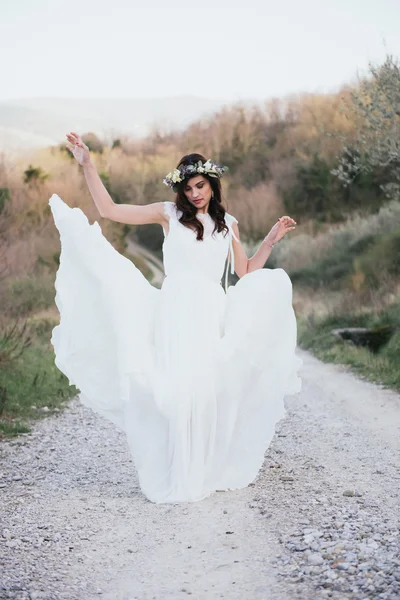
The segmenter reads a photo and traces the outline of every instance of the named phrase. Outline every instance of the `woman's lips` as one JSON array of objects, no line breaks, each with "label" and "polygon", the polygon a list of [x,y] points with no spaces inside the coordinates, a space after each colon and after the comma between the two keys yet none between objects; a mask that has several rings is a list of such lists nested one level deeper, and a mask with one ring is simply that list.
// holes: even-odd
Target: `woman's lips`
[{"label": "woman's lips", "polygon": [[195,203],[198,203],[202,201],[204,199],[197,199],[199,200],[194,200]]}]

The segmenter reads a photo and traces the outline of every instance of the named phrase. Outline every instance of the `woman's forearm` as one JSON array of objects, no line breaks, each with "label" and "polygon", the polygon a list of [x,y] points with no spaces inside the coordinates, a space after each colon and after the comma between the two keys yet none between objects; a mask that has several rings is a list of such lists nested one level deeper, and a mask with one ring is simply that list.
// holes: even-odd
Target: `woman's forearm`
[{"label": "woman's forearm", "polygon": [[108,212],[114,205],[113,201],[100,178],[95,166],[91,161],[87,165],[83,165],[83,169],[86,181],[90,192],[94,202],[99,211],[99,212],[102,217],[106,217]]},{"label": "woman's forearm", "polygon": [[247,273],[263,268],[272,251],[272,245],[265,237],[263,241],[256,252],[248,261],[248,266]]}]

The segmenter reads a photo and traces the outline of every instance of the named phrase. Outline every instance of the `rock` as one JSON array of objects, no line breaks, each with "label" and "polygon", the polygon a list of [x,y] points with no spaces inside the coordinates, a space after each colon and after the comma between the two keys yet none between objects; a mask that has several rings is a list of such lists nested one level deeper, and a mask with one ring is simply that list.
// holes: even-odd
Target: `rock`
[{"label": "rock", "polygon": [[314,566],[320,565],[324,563],[324,560],[321,554],[316,553],[312,553],[308,555],[308,562],[312,565],[316,565]]},{"label": "rock", "polygon": [[395,330],[395,327],[391,325],[382,325],[372,328],[345,328],[333,329],[330,333],[345,340],[350,340],[354,345],[368,347],[373,352],[378,352],[379,348],[384,345],[389,341]]},{"label": "rock", "polygon": [[19,539],[11,539],[6,542],[6,546],[10,548],[15,548],[21,545],[21,540]]},{"label": "rock", "polygon": [[304,538],[304,543],[306,544],[310,544],[314,541],[314,537],[313,534],[307,534]]}]

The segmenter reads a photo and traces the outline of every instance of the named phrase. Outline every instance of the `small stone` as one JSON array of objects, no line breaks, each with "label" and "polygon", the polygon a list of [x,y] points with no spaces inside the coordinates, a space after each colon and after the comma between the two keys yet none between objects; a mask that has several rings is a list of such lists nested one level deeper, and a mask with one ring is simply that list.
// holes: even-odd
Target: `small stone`
[{"label": "small stone", "polygon": [[294,481],[294,477],[286,475],[283,475],[279,478],[283,481],[291,482]]},{"label": "small stone", "polygon": [[21,543],[21,540],[17,539],[11,539],[13,540],[9,540],[6,542],[6,546],[10,548],[14,548],[18,547]]},{"label": "small stone", "polygon": [[343,496],[350,497],[354,497],[355,495],[355,494],[354,490],[346,490],[343,492]]},{"label": "small stone", "polygon": [[313,534],[306,534],[304,538],[304,543],[309,544],[310,544],[314,541],[314,537]]},{"label": "small stone", "polygon": [[336,572],[332,570],[330,570],[326,572],[326,576],[330,579],[336,579],[338,576]]},{"label": "small stone", "polygon": [[324,560],[321,554],[315,553],[311,553],[313,554],[309,554],[308,558],[308,562],[312,565],[320,565],[324,563]]}]

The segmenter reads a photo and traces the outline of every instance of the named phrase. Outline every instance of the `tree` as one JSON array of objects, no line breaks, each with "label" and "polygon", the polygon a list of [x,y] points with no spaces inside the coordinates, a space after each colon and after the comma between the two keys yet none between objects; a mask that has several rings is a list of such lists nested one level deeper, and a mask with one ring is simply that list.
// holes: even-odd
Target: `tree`
[{"label": "tree", "polygon": [[89,150],[95,153],[99,153],[101,154],[103,152],[104,146],[102,142],[95,133],[91,132],[89,132],[82,135],[82,141],[88,146]]},{"label": "tree", "polygon": [[345,101],[345,106],[342,110],[348,118],[355,119],[356,129],[355,139],[350,142],[344,138],[343,153],[339,160],[339,166],[331,172],[348,186],[359,173],[370,173],[377,168],[385,174],[385,182],[380,186],[387,197],[400,198],[400,67],[398,61],[388,54],[384,63],[380,66],[376,67],[369,63],[370,77],[361,80],[357,89],[350,92],[349,101]]}]

